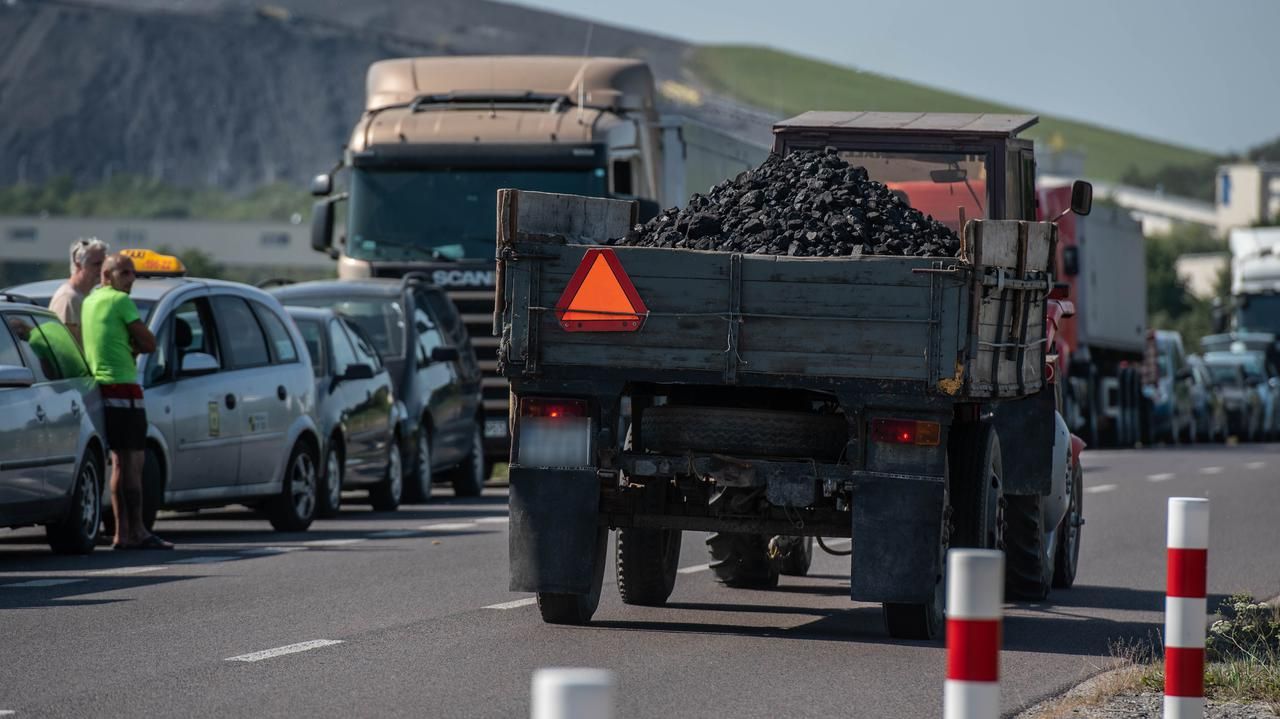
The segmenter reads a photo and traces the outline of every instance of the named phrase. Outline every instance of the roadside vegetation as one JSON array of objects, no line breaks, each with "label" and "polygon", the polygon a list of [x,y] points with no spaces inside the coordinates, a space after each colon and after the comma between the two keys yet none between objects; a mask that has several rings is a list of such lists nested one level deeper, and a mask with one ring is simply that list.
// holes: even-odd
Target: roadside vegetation
[{"label": "roadside vegetation", "polygon": [[[1198,353],[1200,338],[1213,332],[1213,299],[1198,297],[1191,293],[1183,280],[1177,275],[1176,262],[1181,255],[1193,253],[1229,252],[1222,241],[1215,239],[1208,228],[1191,225],[1180,225],[1172,233],[1147,237],[1145,244],[1148,320],[1148,327],[1175,330],[1181,333],[1187,352]],[[1225,301],[1230,297],[1230,272],[1228,263],[1218,277],[1214,295]]]},{"label": "roadside vegetation", "polygon": [[21,183],[0,188],[0,215],[96,217],[124,217],[144,219],[198,219],[236,221],[289,221],[295,213],[307,218],[312,201],[304,190],[285,183],[274,183],[240,194],[212,188],[183,188],[136,176],[117,175],[99,184],[79,187],[70,178],[62,177],[40,184]]}]

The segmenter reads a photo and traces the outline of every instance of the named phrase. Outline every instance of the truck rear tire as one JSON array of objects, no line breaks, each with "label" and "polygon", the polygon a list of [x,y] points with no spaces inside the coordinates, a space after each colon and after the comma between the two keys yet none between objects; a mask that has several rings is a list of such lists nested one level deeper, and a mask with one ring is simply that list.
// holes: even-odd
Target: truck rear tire
[{"label": "truck rear tire", "polygon": [[1051,535],[1045,528],[1041,508],[1041,497],[1037,495],[1025,496],[1015,496],[1007,498],[1006,517],[1009,525],[1005,537],[1006,573],[1006,594],[1010,599],[1040,601],[1048,596],[1054,576],[1054,559],[1051,555]]},{"label": "truck rear tire", "polygon": [[783,541],[784,545],[790,543],[783,540],[795,540],[789,550],[781,559],[780,574],[790,576],[806,576],[810,568],[814,551],[814,539],[811,535],[807,537],[775,537],[773,543]]},{"label": "truck rear tire", "polygon": [[948,444],[951,482],[950,495],[953,512],[953,532],[950,546],[966,548],[1001,549],[1004,541],[1006,501],[1003,496],[1003,474],[1001,449],[997,431],[992,426],[983,424],[957,424],[952,427]]},{"label": "truck rear tire", "polygon": [[718,532],[711,535],[706,541],[712,560],[710,567],[717,580],[727,586],[741,588],[769,589],[777,586],[780,572],[779,563],[770,558],[768,550],[769,538],[765,535],[741,533]]},{"label": "truck rear tire", "polygon": [[608,541],[608,529],[603,527],[598,530],[595,550],[590,589],[586,594],[544,592],[536,593],[536,599],[540,614],[545,623],[565,625],[584,625],[589,622],[598,606],[602,588]]},{"label": "truck rear tire", "polygon": [[644,450],[661,453],[706,452],[733,455],[799,457],[833,461],[840,457],[848,440],[848,424],[843,416],[800,412],[734,408],[663,405],[645,409],[641,416]]},{"label": "truck rear tire", "polygon": [[624,604],[647,606],[660,606],[666,603],[674,588],[680,553],[682,534],[681,530],[641,528],[618,528],[616,536],[616,579],[620,596]]}]

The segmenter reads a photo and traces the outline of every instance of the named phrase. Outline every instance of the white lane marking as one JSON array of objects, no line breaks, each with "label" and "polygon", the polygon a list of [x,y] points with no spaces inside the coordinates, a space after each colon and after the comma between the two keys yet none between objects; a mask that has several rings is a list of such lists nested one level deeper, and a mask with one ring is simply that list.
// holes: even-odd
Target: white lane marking
[{"label": "white lane marking", "polygon": [[226,658],[225,661],[255,662],[280,656],[302,652],[343,643],[341,640],[318,639],[288,645],[271,649]]},{"label": "white lane marking", "polygon": [[204,556],[191,557],[172,561],[170,564],[182,564],[193,565],[200,564],[217,563],[236,560],[236,556],[226,555],[208,555]]},{"label": "white lane marking", "polygon": [[507,610],[536,604],[537,600],[535,596],[523,599],[485,606],[484,609]]},{"label": "white lane marking", "polygon": [[44,579],[35,579],[17,583],[0,585],[0,588],[33,588],[59,586],[85,581],[86,580],[75,578],[48,578]]},{"label": "white lane marking", "polygon": [[251,548],[240,552],[244,555],[257,555],[266,556],[287,553],[297,551],[304,551],[307,547],[293,546],[270,546],[264,547]]},{"label": "white lane marking", "polygon": [[16,714],[16,710],[0,710],[0,717],[12,716]]},{"label": "white lane marking", "polygon": [[418,535],[420,530],[387,530],[369,534],[369,538],[385,539],[398,538],[403,538]]},{"label": "white lane marking", "polygon": [[1170,473],[1159,473],[1146,476],[1146,479],[1151,482],[1161,482],[1170,480],[1174,478],[1176,474]]},{"label": "white lane marking", "polygon": [[307,541],[302,543],[305,546],[317,547],[346,546],[366,541],[365,538],[344,538],[342,539],[324,539]]},{"label": "white lane marking", "polygon": [[150,565],[148,566],[141,566],[123,567],[86,572],[87,575],[96,576],[127,576],[147,573],[164,570],[167,567],[160,565]]},{"label": "white lane marking", "polygon": [[1083,492],[1092,494],[1103,493],[1113,491],[1118,488],[1116,484],[1102,484],[1084,488]]},{"label": "white lane marking", "polygon": [[508,516],[501,516],[497,517],[482,517],[475,520],[476,523],[481,524],[506,524],[510,521]]},{"label": "white lane marking", "polygon": [[708,570],[710,569],[710,564],[701,564],[677,569],[677,574],[690,574]]},{"label": "white lane marking", "polygon": [[426,525],[421,526],[419,529],[424,530],[447,531],[457,531],[476,528],[478,527],[477,522],[461,522],[459,523],[442,523]]},{"label": "white lane marking", "polygon": [[1245,465],[1246,468],[1252,470],[1258,470],[1262,469],[1266,467],[1266,462],[1262,461],[1257,461],[1253,462],[1250,462]]},{"label": "white lane marking", "polygon": [[1223,468],[1219,466],[1210,466],[1208,467],[1204,467],[1199,470],[1201,474],[1210,475],[1215,475],[1223,473]]}]

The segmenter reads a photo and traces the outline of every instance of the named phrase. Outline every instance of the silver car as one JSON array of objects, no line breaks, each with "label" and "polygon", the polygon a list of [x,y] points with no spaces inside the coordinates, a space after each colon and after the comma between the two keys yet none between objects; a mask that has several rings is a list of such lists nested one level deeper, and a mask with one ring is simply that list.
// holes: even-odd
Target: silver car
[{"label": "silver car", "polygon": [[[131,294],[145,322],[157,338],[157,351],[138,358],[138,377],[143,387],[149,427],[144,472],[144,520],[150,529],[160,508],[187,509],[243,503],[262,507],[278,531],[302,531],[311,524],[316,508],[320,444],[313,419],[314,379],[305,342],[278,301],[265,292],[244,284],[205,279],[173,277],[137,279]],[[59,283],[43,282],[10,289],[46,303]]]},{"label": "silver car", "polygon": [[57,553],[84,554],[92,551],[98,537],[103,495],[105,458],[100,398],[76,340],[51,312],[24,302],[8,301],[0,295],[0,526],[45,525],[49,545]]}]

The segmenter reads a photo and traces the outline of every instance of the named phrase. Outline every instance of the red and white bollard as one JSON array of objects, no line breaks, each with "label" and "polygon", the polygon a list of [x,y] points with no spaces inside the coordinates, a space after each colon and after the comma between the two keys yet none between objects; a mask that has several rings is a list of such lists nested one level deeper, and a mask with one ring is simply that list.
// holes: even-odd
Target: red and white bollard
[{"label": "red and white bollard", "polygon": [[612,672],[600,669],[580,668],[545,668],[536,670],[532,679],[531,719],[613,719],[614,678]]},{"label": "red and white bollard", "polygon": [[1004,554],[999,550],[953,549],[947,554],[947,669],[944,702],[944,719],[997,719],[1000,715],[999,676],[999,661],[1004,580]]},{"label": "red and white bollard", "polygon": [[1172,497],[1168,501],[1167,549],[1167,589],[1165,623],[1165,682],[1164,715],[1165,719],[1200,719],[1204,714],[1204,653],[1207,609],[1206,590],[1208,540],[1209,536],[1209,499]]}]

